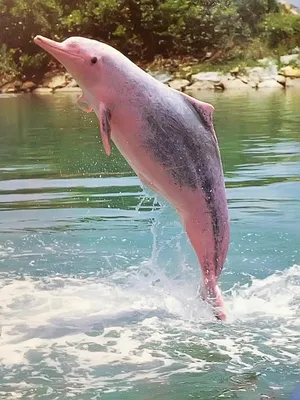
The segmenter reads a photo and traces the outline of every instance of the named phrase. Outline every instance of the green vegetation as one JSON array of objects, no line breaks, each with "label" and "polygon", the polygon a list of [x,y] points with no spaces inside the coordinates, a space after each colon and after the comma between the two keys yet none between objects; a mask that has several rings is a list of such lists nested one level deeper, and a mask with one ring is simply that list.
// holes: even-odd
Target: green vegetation
[{"label": "green vegetation", "polygon": [[197,59],[198,63],[209,59],[209,63],[231,63],[234,59],[239,61],[254,60],[269,54],[278,54],[300,44],[300,16],[288,15],[275,0],[46,0],[0,0],[0,19],[1,23],[0,36],[0,74],[21,74],[27,77],[38,77],[53,66],[54,61],[31,41],[36,34],[41,34],[55,39],[62,40],[71,35],[80,35],[104,41],[116,47],[134,61],[153,62],[157,57],[182,59],[185,57]]}]

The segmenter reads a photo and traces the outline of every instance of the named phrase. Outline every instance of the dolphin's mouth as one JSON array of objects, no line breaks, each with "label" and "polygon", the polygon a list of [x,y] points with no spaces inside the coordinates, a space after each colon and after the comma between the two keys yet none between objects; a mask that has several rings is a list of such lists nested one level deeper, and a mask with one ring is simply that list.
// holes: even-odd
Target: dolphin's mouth
[{"label": "dolphin's mouth", "polygon": [[61,43],[53,41],[53,40],[47,38],[40,35],[38,35],[34,37],[34,42],[49,53],[53,55],[56,59],[57,57],[57,53],[60,53],[65,54],[74,58],[80,59],[81,61],[85,61],[84,58],[77,54],[75,54],[63,48]]}]

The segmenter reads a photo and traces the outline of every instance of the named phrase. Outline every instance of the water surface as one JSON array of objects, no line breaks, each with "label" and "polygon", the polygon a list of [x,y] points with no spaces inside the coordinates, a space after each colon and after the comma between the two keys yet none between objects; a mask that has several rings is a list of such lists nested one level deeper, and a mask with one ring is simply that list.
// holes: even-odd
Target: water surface
[{"label": "water surface", "polygon": [[215,107],[214,119],[223,160],[231,222],[231,241],[229,254],[220,282],[225,298],[228,320],[225,324],[215,323],[209,310],[195,295],[201,277],[196,258],[174,211],[145,189],[115,147],[108,159],[103,151],[96,118],[79,110],[75,104],[76,95],[13,96],[0,99],[0,323],[2,327],[0,359],[0,399],[108,399],[178,400],[187,399],[258,399],[264,393],[275,399],[287,399],[300,378],[300,227],[300,93],[271,91],[241,94],[203,93],[202,100],[211,102]]}]

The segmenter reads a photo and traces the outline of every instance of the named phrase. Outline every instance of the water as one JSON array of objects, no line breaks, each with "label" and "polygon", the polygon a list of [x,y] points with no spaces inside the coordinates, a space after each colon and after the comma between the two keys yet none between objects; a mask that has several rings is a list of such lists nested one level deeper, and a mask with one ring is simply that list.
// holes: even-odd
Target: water
[{"label": "water", "polygon": [[200,272],[194,253],[173,210],[167,204],[160,204],[150,191],[144,188],[115,148],[109,158],[104,154],[95,117],[81,112],[75,104],[76,95],[28,96],[0,98],[0,323],[2,327],[0,359],[0,399],[126,399],[161,400],[204,399],[259,399],[263,393],[274,399],[288,399],[300,378],[300,228],[300,94],[292,91],[284,93],[271,91],[242,94],[203,93],[202,99],[215,105],[215,123],[223,158],[231,222],[231,246],[221,279],[228,316],[226,324],[216,323],[207,307],[196,298]]}]

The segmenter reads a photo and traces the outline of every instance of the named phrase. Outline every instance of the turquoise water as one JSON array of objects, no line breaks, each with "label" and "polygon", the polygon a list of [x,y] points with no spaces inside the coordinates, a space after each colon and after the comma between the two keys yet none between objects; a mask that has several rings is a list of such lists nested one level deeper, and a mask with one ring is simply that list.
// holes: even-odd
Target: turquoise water
[{"label": "turquoise water", "polygon": [[229,254],[220,282],[225,298],[228,321],[224,324],[215,322],[206,306],[195,296],[201,273],[196,258],[174,211],[144,188],[115,148],[109,158],[104,154],[95,117],[81,112],[74,103],[78,95],[20,96],[0,98],[0,321],[2,328],[0,342],[0,398],[7,399],[137,399],[147,400],[218,399],[260,400],[262,393],[273,399],[288,399],[300,378],[300,227],[300,93],[272,91],[241,94],[203,93],[201,98],[215,105],[215,123],[223,159],[231,222],[231,241]]}]

